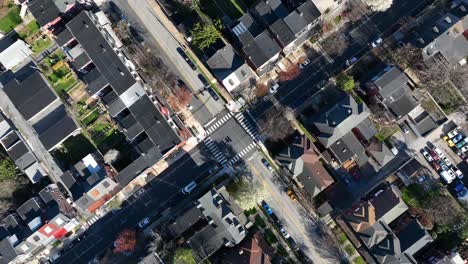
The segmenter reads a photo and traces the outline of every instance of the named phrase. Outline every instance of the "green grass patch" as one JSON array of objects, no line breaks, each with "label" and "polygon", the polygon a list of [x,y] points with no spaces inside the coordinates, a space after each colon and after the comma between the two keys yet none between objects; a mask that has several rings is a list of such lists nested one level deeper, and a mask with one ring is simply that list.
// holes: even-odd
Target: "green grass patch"
[{"label": "green grass patch", "polygon": [[74,75],[70,73],[62,78],[61,78],[53,85],[56,90],[58,93],[62,93],[62,92],[66,93],[72,89],[78,82]]},{"label": "green grass patch", "polygon": [[352,256],[356,251],[354,247],[352,245],[348,244],[344,249],[346,253],[350,256]]},{"label": "green grass patch", "polygon": [[353,263],[358,264],[366,264],[366,261],[360,256],[358,256],[358,257],[354,259]]},{"label": "green grass patch", "polygon": [[264,234],[266,242],[270,245],[272,245],[278,242],[278,240],[276,236],[270,229],[266,229]]},{"label": "green grass patch", "polygon": [[4,32],[5,33],[9,32],[22,22],[22,20],[19,14],[20,14],[20,8],[14,5],[4,17],[0,19],[0,31]]},{"label": "green grass patch", "polygon": [[420,200],[425,196],[425,192],[421,185],[417,184],[413,184],[406,187],[402,190],[402,200],[407,204],[414,207],[421,207]]},{"label": "green grass patch", "polygon": [[110,129],[96,137],[93,137],[93,140],[99,149],[101,151],[104,153],[113,148],[117,145],[121,143],[123,141],[125,141],[125,136],[117,130],[115,129]]},{"label": "green grass patch", "polygon": [[24,40],[25,39],[34,35],[40,30],[40,27],[36,20],[34,20],[25,25],[25,28],[19,31],[18,34],[20,38]]},{"label": "green grass patch", "polygon": [[262,217],[260,215],[256,215],[255,220],[255,224],[261,228],[265,228],[266,226],[266,224]]},{"label": "green grass patch", "polygon": [[95,147],[92,144],[83,134],[79,134],[79,135],[71,137],[64,141],[62,145],[54,154],[56,155],[57,159],[65,162],[65,164],[75,164],[87,155],[96,151]]},{"label": "green grass patch", "polygon": [[312,143],[315,142],[316,142],[316,140],[312,135],[304,126],[299,120],[297,123],[299,127],[302,131]]},{"label": "green grass patch", "polygon": [[66,57],[64,53],[59,49],[56,50],[56,51],[51,54],[41,61],[40,65],[39,65],[42,70],[45,71],[49,71],[53,66],[61,61]]},{"label": "green grass patch", "polygon": [[341,232],[341,233],[338,234],[337,237],[339,243],[342,244],[343,244],[348,240],[345,234]]},{"label": "green grass patch", "polygon": [[87,127],[88,126],[95,122],[99,117],[100,115],[99,111],[96,109],[82,119],[81,120],[82,124]]},{"label": "green grass patch", "polygon": [[247,217],[256,213],[257,213],[257,209],[255,207],[244,211],[244,213]]},{"label": "green grass patch", "polygon": [[183,248],[177,248],[174,253],[172,263],[177,264],[196,264],[195,257],[194,259],[193,253],[191,249]]},{"label": "green grass patch", "polygon": [[44,35],[33,41],[33,42],[31,45],[31,50],[35,53],[39,53],[43,51],[52,45],[52,40],[48,37]]}]

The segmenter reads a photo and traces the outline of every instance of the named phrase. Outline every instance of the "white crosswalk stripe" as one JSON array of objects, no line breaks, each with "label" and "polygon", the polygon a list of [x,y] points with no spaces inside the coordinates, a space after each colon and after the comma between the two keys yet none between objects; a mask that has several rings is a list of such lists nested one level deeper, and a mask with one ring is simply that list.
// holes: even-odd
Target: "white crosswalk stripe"
[{"label": "white crosswalk stripe", "polygon": [[243,157],[246,155],[255,148],[256,144],[252,142],[252,143],[247,146],[242,150],[235,156],[231,159],[229,160],[228,164],[231,165],[235,164],[237,162]]},{"label": "white crosswalk stripe", "polygon": [[220,127],[232,117],[232,115],[229,111],[227,114],[222,117],[217,121],[209,127],[206,130],[207,134],[211,134],[212,133],[217,129]]},{"label": "white crosswalk stripe", "polygon": [[204,140],[205,145],[207,148],[211,153],[216,161],[222,164],[226,163],[227,160],[222,153],[214,141],[209,137]]},{"label": "white crosswalk stripe", "polygon": [[258,135],[258,132],[253,124],[245,117],[243,113],[238,113],[234,116],[248,134],[248,135],[254,139],[257,139]]}]

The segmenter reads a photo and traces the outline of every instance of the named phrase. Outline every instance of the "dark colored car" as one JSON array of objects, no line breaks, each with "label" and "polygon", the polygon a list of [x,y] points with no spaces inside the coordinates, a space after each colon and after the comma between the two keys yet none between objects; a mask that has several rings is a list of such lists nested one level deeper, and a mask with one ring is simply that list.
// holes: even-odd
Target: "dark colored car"
[{"label": "dark colored car", "polygon": [[272,215],[273,213],[272,209],[270,208],[268,204],[264,201],[262,201],[262,206],[264,210],[265,210],[268,215]]},{"label": "dark colored car", "polygon": [[219,97],[215,91],[210,87],[208,88],[206,88],[206,89],[213,99],[217,101],[218,99],[219,101]]},{"label": "dark colored car", "polygon": [[203,75],[199,74],[198,73],[198,77],[204,86],[205,88],[209,88],[210,86],[209,82],[207,81]]}]

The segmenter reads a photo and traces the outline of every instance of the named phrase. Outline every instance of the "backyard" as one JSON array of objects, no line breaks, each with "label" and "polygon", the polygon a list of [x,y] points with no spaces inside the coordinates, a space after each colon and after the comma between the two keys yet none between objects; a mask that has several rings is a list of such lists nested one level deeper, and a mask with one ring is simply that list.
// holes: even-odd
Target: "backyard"
[{"label": "backyard", "polygon": [[62,51],[58,50],[51,54],[42,61],[39,66],[44,73],[47,77],[47,79],[56,92],[60,97],[64,98],[69,91],[76,86],[79,82],[73,73],[64,60],[65,56]]},{"label": "backyard", "polygon": [[0,31],[6,33],[13,29],[22,22],[22,20],[19,14],[20,12],[20,8],[14,5],[12,1],[8,1],[5,6],[1,6],[1,11],[6,11],[8,12],[4,15],[0,15],[1,16],[0,21]]},{"label": "backyard", "polygon": [[230,18],[234,20],[242,16],[245,12],[245,6],[243,2],[238,0],[200,0],[201,11],[213,20],[222,18],[225,15],[229,16]]},{"label": "backyard", "polygon": [[19,29],[18,30],[18,34],[21,39],[25,40],[39,32],[40,28],[40,27],[36,20],[34,20],[23,26],[23,28]]},{"label": "backyard", "polygon": [[40,53],[52,45],[53,41],[47,36],[43,35],[41,35],[30,43],[32,52],[37,54]]}]

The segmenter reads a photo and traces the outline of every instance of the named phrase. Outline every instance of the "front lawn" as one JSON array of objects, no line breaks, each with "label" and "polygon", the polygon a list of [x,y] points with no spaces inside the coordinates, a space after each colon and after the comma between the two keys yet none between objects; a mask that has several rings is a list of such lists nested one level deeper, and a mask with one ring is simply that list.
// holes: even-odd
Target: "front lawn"
[{"label": "front lawn", "polygon": [[20,8],[16,6],[13,6],[9,11],[7,15],[0,19],[0,31],[6,33],[13,29],[22,22],[22,20],[19,14],[20,14]]},{"label": "front lawn", "polygon": [[45,36],[42,36],[33,41],[34,42],[30,45],[32,46],[31,50],[35,53],[39,53],[43,51],[52,45],[52,41],[49,37]]}]

